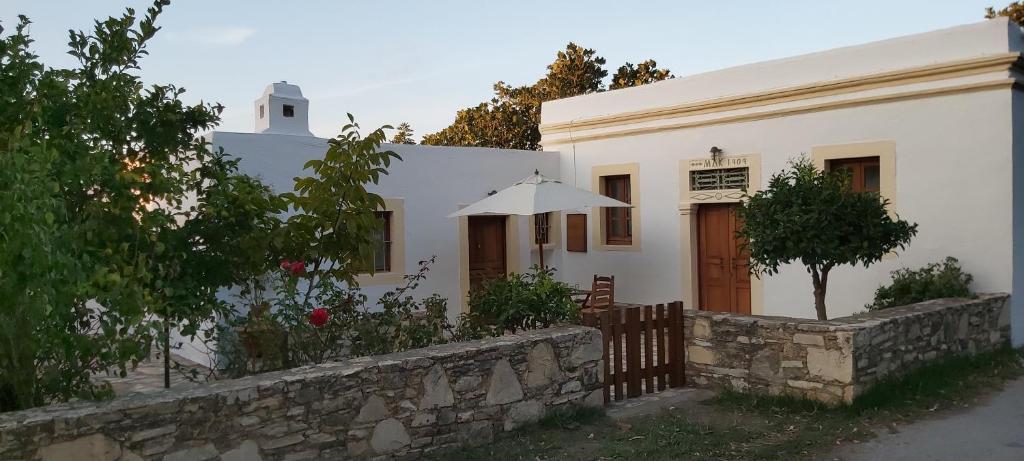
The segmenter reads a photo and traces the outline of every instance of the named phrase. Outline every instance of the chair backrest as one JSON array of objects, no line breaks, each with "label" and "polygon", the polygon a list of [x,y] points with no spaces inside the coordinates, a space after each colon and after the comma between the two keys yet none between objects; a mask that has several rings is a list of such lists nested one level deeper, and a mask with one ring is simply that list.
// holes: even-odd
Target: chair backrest
[{"label": "chair backrest", "polygon": [[592,291],[589,301],[588,307],[596,309],[604,309],[611,308],[614,304],[614,276],[607,277],[595,275],[593,280]]}]

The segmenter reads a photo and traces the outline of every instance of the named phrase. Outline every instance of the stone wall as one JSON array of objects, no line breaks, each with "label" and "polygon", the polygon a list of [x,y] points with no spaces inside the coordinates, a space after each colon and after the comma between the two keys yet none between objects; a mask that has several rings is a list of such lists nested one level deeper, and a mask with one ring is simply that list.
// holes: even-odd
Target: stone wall
[{"label": "stone wall", "polygon": [[991,350],[1009,344],[1009,294],[983,294],[974,299],[951,299],[935,300],[827,321],[806,320],[782,317],[748,316],[688,310],[684,316],[687,351],[686,374],[688,385],[775,395],[794,395],[831,403],[850,402],[881,378],[908,371],[926,362],[951,355]]},{"label": "stone wall", "polygon": [[0,414],[0,459],[95,460],[278,460],[372,458],[413,458],[435,449],[490,442],[499,433],[539,419],[551,409],[569,404],[602,405],[602,345],[599,331],[586,327],[566,326],[473,342],[451,344],[398,353],[271,373],[184,389],[130,395],[102,403],[80,402]]}]

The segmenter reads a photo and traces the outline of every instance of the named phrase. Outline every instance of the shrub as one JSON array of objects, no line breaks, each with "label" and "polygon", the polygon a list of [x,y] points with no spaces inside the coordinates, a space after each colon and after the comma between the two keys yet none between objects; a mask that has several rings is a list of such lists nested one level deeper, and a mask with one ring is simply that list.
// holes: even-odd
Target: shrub
[{"label": "shrub", "polygon": [[471,293],[469,302],[472,314],[463,317],[459,331],[470,337],[469,332],[497,334],[547,327],[557,323],[578,320],[579,308],[572,299],[570,286],[553,278],[554,269],[544,269],[534,266],[529,273],[521,274],[514,274],[487,282],[482,288]]},{"label": "shrub", "polygon": [[959,297],[974,297],[969,287],[974,277],[962,270],[957,259],[952,257],[948,257],[940,263],[932,263],[916,270],[902,268],[891,272],[892,282],[887,286],[881,286],[876,290],[873,303],[866,305],[869,310],[874,310],[910,304],[932,299]]},{"label": "shrub", "polygon": [[[446,343],[458,337],[447,317],[447,299],[435,294],[419,300],[410,295],[426,277],[434,258],[419,262],[419,271],[405,277],[404,284],[382,296],[375,305],[368,305],[366,296],[359,290],[338,285],[328,278],[321,278],[317,287],[311,291],[310,302],[305,302],[305,291],[300,284],[307,273],[290,260],[282,262],[273,287],[276,294],[264,304],[250,306],[249,315],[233,317],[215,327],[216,341],[206,344],[215,350],[215,376],[234,377],[359,356],[384,354]],[[194,371],[182,370],[188,378],[201,379]]]}]

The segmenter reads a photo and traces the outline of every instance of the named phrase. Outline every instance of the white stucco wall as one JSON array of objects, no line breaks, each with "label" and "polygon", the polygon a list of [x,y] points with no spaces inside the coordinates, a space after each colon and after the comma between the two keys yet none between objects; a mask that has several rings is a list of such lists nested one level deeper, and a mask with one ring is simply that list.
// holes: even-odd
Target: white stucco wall
[{"label": "white stucco wall", "polygon": [[594,95],[587,95],[547,102],[543,105],[542,124],[641,110],[650,108],[788,87],[801,84],[825,81],[984,56],[1011,50],[1021,50],[1021,37],[1016,25],[1003,18],[990,20],[939,30],[786,58],[749,64],[688,76],[684,76],[648,85]]},{"label": "white stucco wall", "polygon": [[[828,298],[830,316],[837,316],[860,311],[893,268],[921,266],[950,254],[960,259],[965,269],[974,274],[976,291],[1012,291],[1011,270],[1010,125],[1010,102],[1009,89],[838,110],[805,115],[576,143],[575,169],[580,187],[590,188],[590,169],[596,165],[639,162],[643,248],[641,252],[597,251],[591,241],[589,253],[564,253],[561,273],[568,281],[585,282],[595,274],[617,275],[616,297],[623,301],[650,303],[683,299],[681,280],[690,272],[681,268],[680,251],[691,251],[681,243],[679,204],[679,161],[692,158],[706,158],[711,145],[722,147],[728,155],[761,154],[763,183],[795,156],[810,152],[813,146],[887,140],[896,142],[897,210],[901,217],[919,223],[919,233],[908,250],[869,268],[838,267],[831,277]],[[764,314],[809,317],[814,315],[810,278],[802,266],[792,265],[764,281]],[[571,178],[574,170],[572,154],[562,154],[563,177]],[[572,149],[559,145],[563,153]]]},{"label": "white stucco wall", "polygon": [[[436,293],[449,299],[449,311],[453,317],[459,313],[462,296],[460,285],[459,228],[458,219],[446,217],[461,205],[467,205],[483,198],[492,190],[500,190],[532,174],[535,169],[551,177],[559,177],[559,161],[556,153],[497,149],[446,147],[394,144],[385,144],[381,148],[396,151],[404,160],[393,163],[379,185],[370,185],[367,189],[386,198],[400,198],[404,200],[405,220],[405,272],[410,275],[418,269],[418,262],[436,255],[437,259],[430,272],[415,294],[418,298]],[[230,154],[241,158],[240,169],[259,178],[279,192],[292,190],[293,178],[310,174],[301,169],[306,160],[322,158],[327,147],[326,140],[314,137],[241,133],[214,132],[211,139],[214,147],[222,147]],[[522,271],[534,255],[527,243],[527,218],[518,219],[520,241],[518,258]],[[372,302],[397,285],[363,285],[363,291]]]}]

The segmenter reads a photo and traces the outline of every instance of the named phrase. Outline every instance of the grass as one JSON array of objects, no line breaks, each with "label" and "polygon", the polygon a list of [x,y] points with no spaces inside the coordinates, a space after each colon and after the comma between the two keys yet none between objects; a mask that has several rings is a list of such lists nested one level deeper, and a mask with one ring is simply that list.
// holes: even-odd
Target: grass
[{"label": "grass", "polygon": [[921,367],[901,377],[881,382],[850,405],[831,408],[817,402],[789,397],[768,397],[726,392],[706,403],[627,421],[612,421],[597,410],[574,409],[550,415],[540,422],[501,438],[491,445],[442,453],[438,459],[489,460],[627,460],[631,459],[756,460],[806,459],[828,451],[837,444],[861,441],[874,437],[876,431],[958,408],[968,407],[1000,387],[1006,381],[1024,375],[1024,352],[1009,348],[970,357],[956,357]]}]

